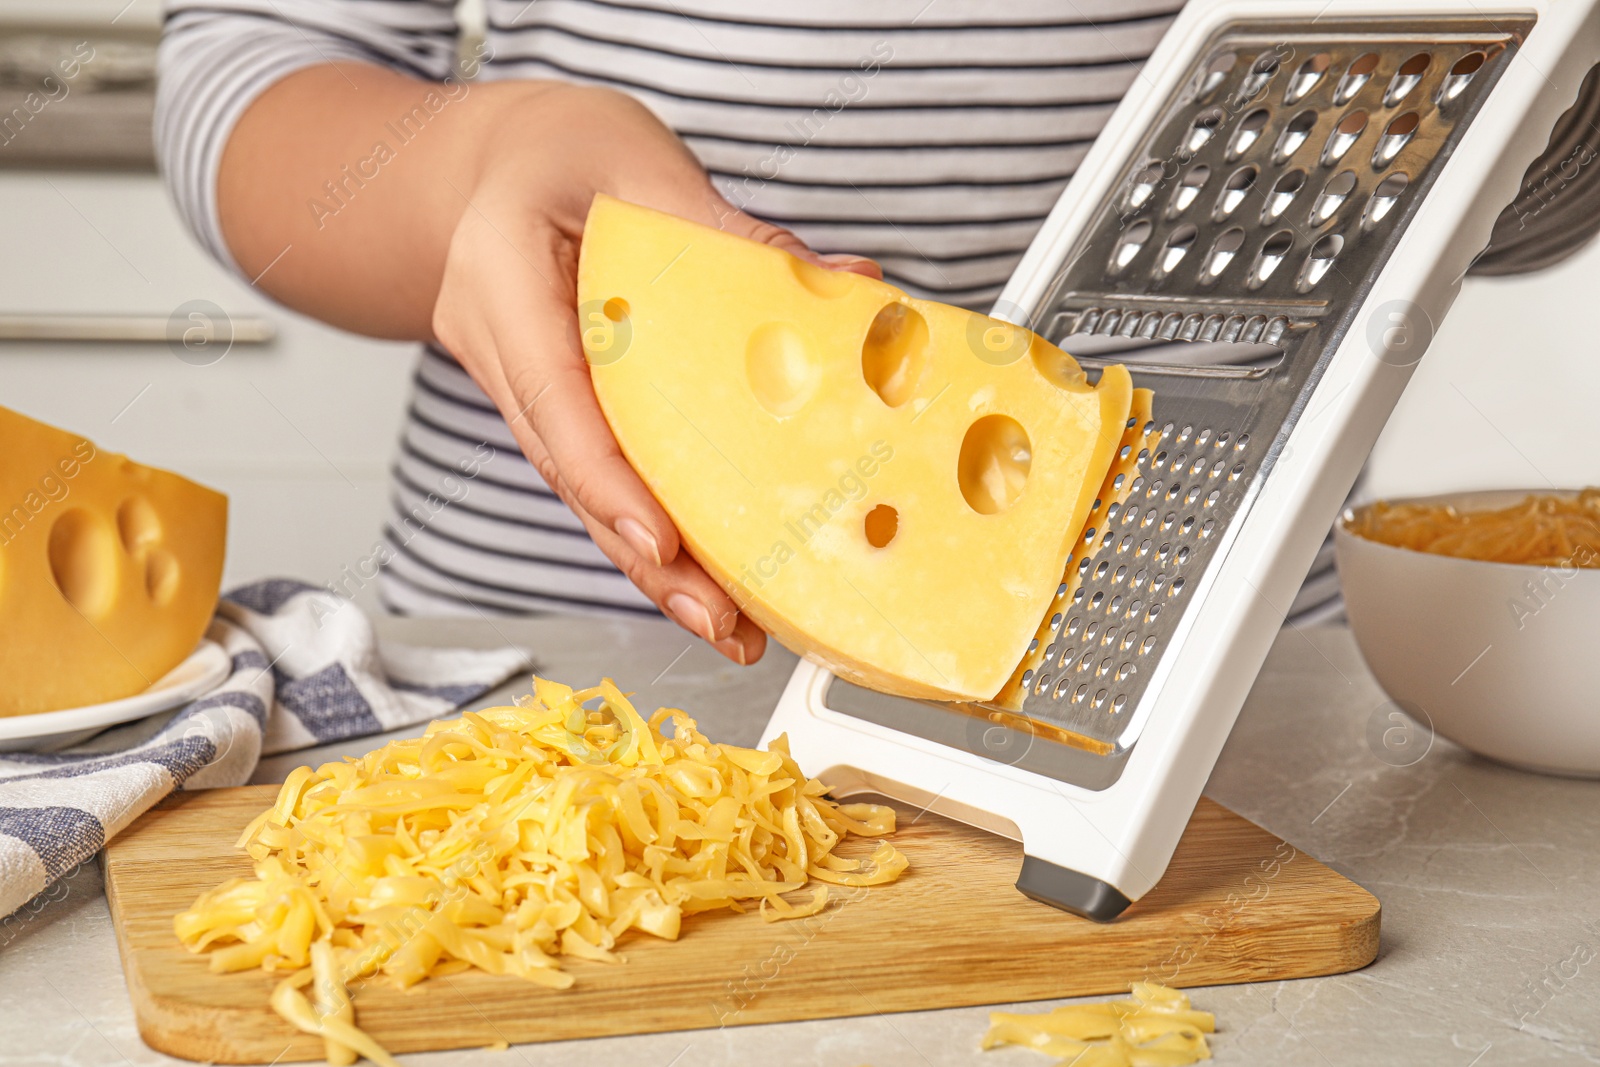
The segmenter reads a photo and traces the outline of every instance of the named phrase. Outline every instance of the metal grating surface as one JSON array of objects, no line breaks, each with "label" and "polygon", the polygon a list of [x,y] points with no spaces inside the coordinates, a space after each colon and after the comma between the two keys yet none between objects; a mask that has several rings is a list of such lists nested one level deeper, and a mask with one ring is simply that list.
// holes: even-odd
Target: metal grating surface
[{"label": "metal grating surface", "polygon": [[[1138,347],[1134,353],[1079,356],[1086,368],[1126,361],[1136,384],[1154,389],[1157,438],[1143,454],[1128,500],[1085,536],[1101,543],[1092,559],[1075,555],[1082,582],[1057,594],[1046,658],[1027,678],[1025,715],[1098,743],[1112,763],[1136,742],[1139,705],[1160,686],[1163,658],[1181,637],[1185,613],[1212,564],[1220,559],[1301,412],[1314,408],[1317,381],[1445,159],[1530,26],[1529,19],[1411,19],[1343,23],[1241,21],[1226,26],[1200,52],[1179,93],[1127,163],[1125,179],[1082,236],[1032,320],[1037,330],[1076,355],[1107,343]],[[922,712],[929,725],[834,683],[832,706],[950,743],[950,725]],[[1066,746],[1028,744],[1018,762],[1046,774],[1083,781],[1082,756],[1059,759],[1046,750]],[[1259,346],[1226,350],[1164,342],[1265,342],[1281,348],[1281,359],[1261,359]],[[993,734],[967,731],[968,748],[985,755]]]}]

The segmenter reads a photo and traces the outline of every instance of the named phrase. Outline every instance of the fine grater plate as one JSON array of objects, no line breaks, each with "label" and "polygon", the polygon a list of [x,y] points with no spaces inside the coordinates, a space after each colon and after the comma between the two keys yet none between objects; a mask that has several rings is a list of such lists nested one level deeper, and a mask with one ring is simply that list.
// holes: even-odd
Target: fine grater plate
[{"label": "fine grater plate", "polygon": [[[1087,536],[1100,540],[1092,559],[1073,553],[1081,581],[1057,595],[1043,663],[1027,676],[1021,717],[993,714],[988,720],[1028,734],[1008,763],[1095,789],[1111,784],[1138,736],[1141,709],[1161,684],[1163,655],[1182,638],[1184,617],[1303,413],[1316,414],[1315,385],[1438,172],[1532,24],[1530,17],[1413,18],[1359,20],[1239,20],[1223,26],[1199,53],[1180,90],[1124,165],[1125,178],[1074,246],[1049,293],[1027,321],[1091,369],[1121,361],[1155,394],[1150,446],[1142,452],[1128,500]],[[835,709],[983,755],[995,755],[994,729],[961,728],[974,710],[891,699],[835,679],[827,697]],[[1261,344],[1277,346],[1282,359],[1263,358]]]}]

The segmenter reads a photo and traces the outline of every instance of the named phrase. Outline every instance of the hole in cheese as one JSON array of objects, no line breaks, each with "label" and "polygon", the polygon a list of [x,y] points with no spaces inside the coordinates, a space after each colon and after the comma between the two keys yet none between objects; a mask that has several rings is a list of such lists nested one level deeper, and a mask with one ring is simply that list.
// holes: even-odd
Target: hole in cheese
[{"label": "hole in cheese", "polygon": [[872,320],[862,347],[862,371],[867,384],[889,407],[900,407],[913,396],[927,366],[930,336],[926,320],[919,312],[905,304],[896,302],[885,305]]},{"label": "hole in cheese", "polygon": [[1021,424],[1008,416],[996,414],[980,418],[969,427],[960,448],[957,473],[961,492],[968,505],[981,514],[996,514],[1009,510],[1022,495],[1031,466],[1032,454],[1029,437]]},{"label": "hole in cheese", "polygon": [[1086,373],[1073,357],[1053,345],[1035,343],[1031,348],[1032,361],[1039,374],[1058,388],[1077,391],[1083,389],[1087,381]]},{"label": "hole in cheese", "polygon": [[867,541],[873,548],[885,548],[894,538],[898,529],[898,511],[889,505],[879,504],[870,510],[865,517],[864,528]]},{"label": "hole in cheese", "polygon": [[123,501],[117,511],[117,521],[119,536],[124,549],[131,555],[137,555],[141,549],[158,542],[161,536],[160,521],[148,501],[141,497],[135,496]]},{"label": "hole in cheese", "polygon": [[627,319],[630,310],[627,301],[618,297],[607,300],[602,307],[603,314],[613,322],[620,323]]},{"label": "hole in cheese", "polygon": [[171,602],[177,590],[179,582],[179,566],[175,558],[163,549],[157,548],[150,551],[145,560],[144,569],[144,577],[146,592],[155,604],[163,606]]},{"label": "hole in cheese", "polygon": [[796,327],[788,323],[772,322],[758,327],[751,335],[746,346],[746,373],[752,393],[763,408],[777,417],[789,415],[800,409],[814,392],[819,376],[817,361],[806,339]]},{"label": "hole in cheese", "polygon": [[78,611],[89,618],[99,618],[107,612],[114,597],[117,571],[116,546],[113,536],[107,525],[83,508],[73,508],[63,513],[51,527],[47,552],[52,577],[61,595]]},{"label": "hole in cheese", "polygon": [[853,286],[852,275],[848,272],[828,270],[794,257],[789,264],[798,282],[814,295],[827,299],[839,297],[851,291]]}]

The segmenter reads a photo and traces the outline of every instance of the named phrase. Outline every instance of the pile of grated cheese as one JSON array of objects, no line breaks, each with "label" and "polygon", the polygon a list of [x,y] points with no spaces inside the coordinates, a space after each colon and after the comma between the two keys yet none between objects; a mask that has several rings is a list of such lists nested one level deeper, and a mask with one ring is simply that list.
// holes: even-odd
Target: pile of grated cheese
[{"label": "pile of grated cheese", "polygon": [[[365,756],[292,772],[272,807],[253,820],[238,841],[254,860],[254,877],[231,880],[203,894],[174,920],[177,936],[219,973],[254,968],[290,972],[271,994],[274,1010],[298,1029],[324,1037],[329,1063],[350,1064],[360,1054],[387,1066],[395,1062],[355,1021],[347,984],[355,978],[381,976],[401,987],[475,967],[561,989],[573,983],[559,957],[617,962],[616,942],[629,929],[676,940],[684,914],[756,906],[767,921],[815,915],[828,904],[827,883],[864,887],[895,881],[908,865],[904,856],[885,840],[866,859],[845,859],[834,851],[850,835],[878,838],[894,832],[894,810],[883,805],[834,803],[793,762],[781,737],[766,752],[710,743],[684,712],[663,708],[646,722],[611,681],[580,691],[537,677],[532,698],[430,724],[422,737],[391,742]],[[809,887],[810,900],[795,905],[783,895]]]},{"label": "pile of grated cheese", "polygon": [[1131,1000],[1066,1005],[1043,1013],[990,1013],[990,1026],[981,1045],[986,1050],[1013,1044],[1060,1058],[1061,1067],[1180,1067],[1212,1058],[1204,1035],[1215,1032],[1215,1015],[1194,1009],[1184,993],[1155,983],[1133,983]]}]

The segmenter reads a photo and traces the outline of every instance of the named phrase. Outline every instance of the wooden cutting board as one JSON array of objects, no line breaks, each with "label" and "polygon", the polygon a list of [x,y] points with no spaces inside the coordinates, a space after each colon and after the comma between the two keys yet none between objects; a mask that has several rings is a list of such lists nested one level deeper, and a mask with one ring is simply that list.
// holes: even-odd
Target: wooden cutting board
[{"label": "wooden cutting board", "polygon": [[[1365,890],[1227,809],[1202,798],[1163,881],[1113,924],[1098,925],[1029,900],[1013,889],[1021,858],[1020,845],[939,817],[903,808],[895,842],[912,864],[898,883],[868,890],[845,890],[814,918],[767,925],[757,914],[709,914],[686,919],[680,940],[672,944],[640,934],[623,941],[624,965],[569,962],[576,984],[563,992],[474,971],[422,983],[409,993],[373,981],[353,987],[358,1023],[394,1052],[690,1029],[1123,992],[1134,979],[1184,986],[1275,980],[1345,972],[1368,964],[1378,951],[1380,907]],[[176,941],[171,919],[205,889],[250,871],[247,857],[232,846],[245,823],[271,803],[277,788],[262,786],[175,795],[142,817],[103,852],[106,888],[141,1036],[156,1049],[188,1059],[257,1064],[322,1058],[321,1040],[292,1032],[267,1006],[275,977],[258,971],[217,976]]]}]

